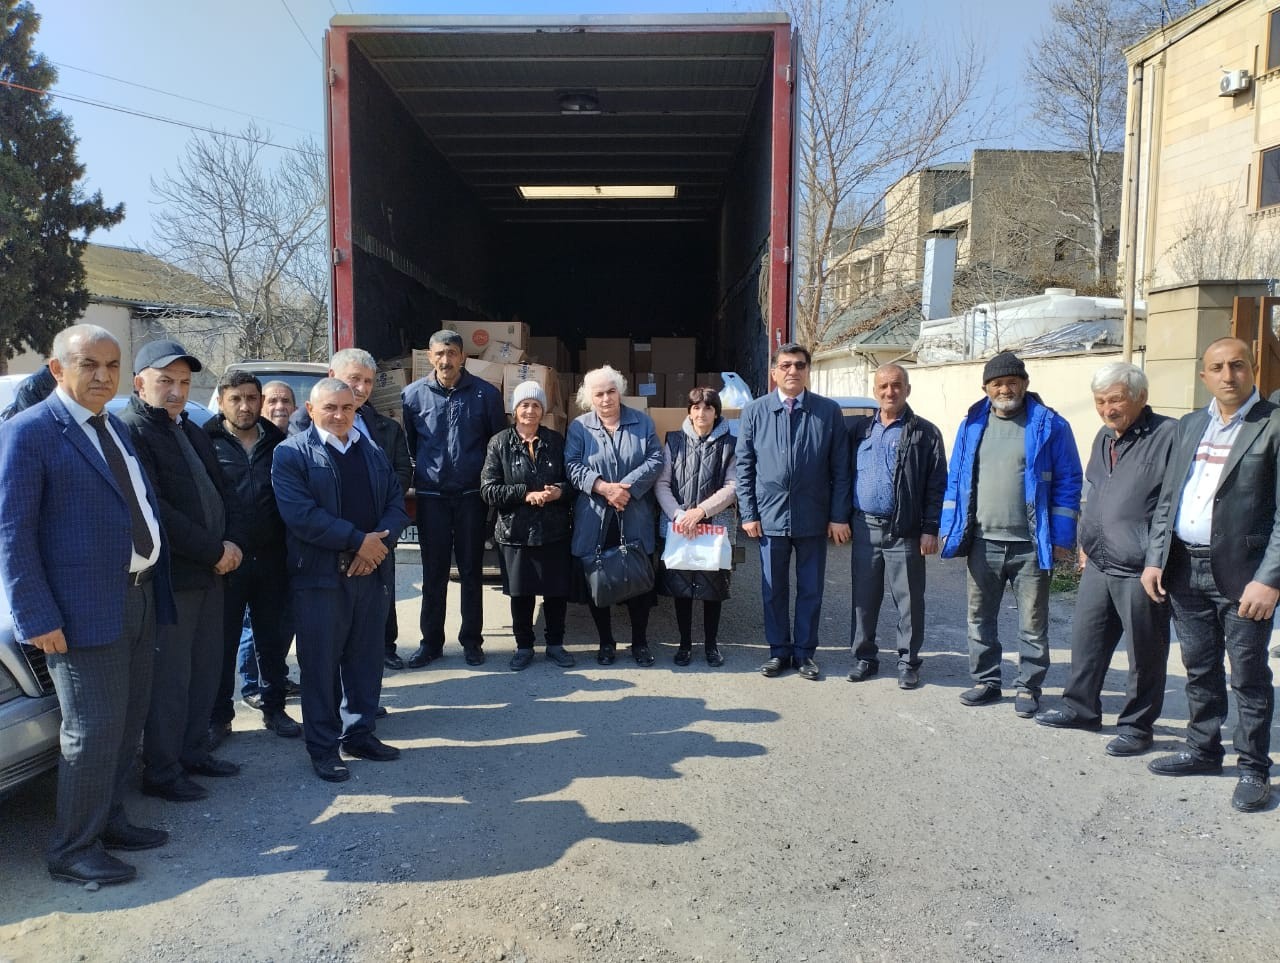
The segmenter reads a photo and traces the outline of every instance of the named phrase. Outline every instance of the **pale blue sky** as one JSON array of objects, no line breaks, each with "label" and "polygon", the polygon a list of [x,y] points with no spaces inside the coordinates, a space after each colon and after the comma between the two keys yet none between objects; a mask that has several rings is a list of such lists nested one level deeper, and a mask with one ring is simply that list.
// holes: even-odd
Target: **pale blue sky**
[{"label": "pale blue sky", "polygon": [[[35,44],[60,70],[58,90],[137,111],[220,129],[240,130],[256,114],[278,143],[292,143],[309,131],[320,142],[323,129],[322,72],[317,54],[326,25],[334,13],[498,14],[728,12],[763,8],[765,3],[646,0],[506,3],[447,3],[370,0],[188,0],[167,3],[145,0],[88,3],[84,0],[32,0],[44,19]],[[173,168],[192,130],[93,106],[56,99],[57,106],[72,119],[89,190],[102,190],[105,201],[126,203],[126,219],[118,228],[93,234],[98,242],[144,247],[152,240],[150,178]],[[970,33],[986,51],[985,92],[1006,102],[1007,135],[988,146],[1029,146],[1013,93],[1023,74],[1026,48],[1045,24],[1049,4],[1044,0],[900,0],[890,7],[909,29],[949,38]],[[93,75],[101,74],[190,98],[185,100]]]}]

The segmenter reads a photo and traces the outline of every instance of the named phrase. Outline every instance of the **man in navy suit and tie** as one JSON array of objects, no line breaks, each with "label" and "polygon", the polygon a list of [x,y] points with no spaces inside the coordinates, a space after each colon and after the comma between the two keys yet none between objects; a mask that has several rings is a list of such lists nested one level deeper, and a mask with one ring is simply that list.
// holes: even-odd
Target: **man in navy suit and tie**
[{"label": "man in navy suit and tie", "polygon": [[119,382],[120,346],[108,330],[86,323],[65,329],[55,338],[49,367],[58,385],[52,395],[8,421],[0,432],[0,571],[18,639],[44,653],[63,713],[56,819],[47,862],[52,877],[78,883],[117,884],[135,878],[136,869],[105,850],[145,850],[165,844],[168,833],[130,824],[121,801],[149,704],[156,623],[173,623],[175,616],[157,504],[122,423],[103,411]]}]

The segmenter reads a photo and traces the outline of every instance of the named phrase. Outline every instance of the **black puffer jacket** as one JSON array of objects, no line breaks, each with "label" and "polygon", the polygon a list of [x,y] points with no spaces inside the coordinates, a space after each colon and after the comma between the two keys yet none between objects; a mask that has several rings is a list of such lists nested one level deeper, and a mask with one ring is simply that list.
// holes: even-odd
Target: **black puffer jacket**
[{"label": "black puffer jacket", "polygon": [[[540,426],[535,443],[536,458],[531,459],[527,448],[513,427],[493,435],[487,446],[486,458],[481,475],[481,494],[485,502],[497,508],[499,513],[495,528],[495,540],[501,544],[538,546],[569,538],[572,506],[572,487],[567,479],[564,464],[564,439],[559,433]],[[549,485],[559,485],[561,497],[539,509],[524,502],[525,495],[532,490],[541,490]]]},{"label": "black puffer jacket", "polygon": [[285,530],[279,513],[271,483],[271,468],[275,447],[287,437],[271,421],[260,417],[257,423],[260,434],[252,449],[247,451],[238,438],[227,429],[224,415],[219,413],[203,426],[211,439],[226,483],[249,513],[250,529],[248,534],[249,544],[242,547],[247,555],[270,554],[283,558],[285,551]]},{"label": "black puffer jacket", "polygon": [[175,434],[175,425],[165,409],[148,406],[135,394],[119,417],[128,427],[140,460],[154,488],[160,509],[160,521],[169,540],[173,589],[194,590],[213,587],[217,578],[213,568],[222,557],[224,539],[243,548],[248,542],[248,517],[233,489],[226,484],[210,437],[183,413],[177,427],[184,432],[218,490],[224,504],[224,520],[221,528],[210,528],[205,523],[200,497]]}]

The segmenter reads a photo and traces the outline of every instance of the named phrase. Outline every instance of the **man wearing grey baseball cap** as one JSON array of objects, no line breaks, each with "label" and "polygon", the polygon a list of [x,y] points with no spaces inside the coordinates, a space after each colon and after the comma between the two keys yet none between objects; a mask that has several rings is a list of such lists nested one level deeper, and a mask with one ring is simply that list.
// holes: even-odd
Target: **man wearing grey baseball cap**
[{"label": "man wearing grey baseball cap", "polygon": [[1014,706],[1017,716],[1030,719],[1038,709],[1042,685],[1051,661],[1047,635],[1049,585],[1054,559],[1074,558],[1083,476],[1077,448],[1068,422],[1028,389],[1029,377],[1024,362],[1011,351],[1000,352],[986,363],[983,373],[984,398],[970,408],[959,428],[953,449],[940,522],[943,558],[967,556],[969,658],[974,686],[959,695],[965,706],[980,706],[1001,699],[1001,647],[998,637],[998,618],[1006,584],[1011,584],[1017,600],[1019,624],[1019,666]]},{"label": "man wearing grey baseball cap", "polygon": [[247,538],[248,513],[242,509],[232,486],[226,485],[209,435],[188,420],[185,410],[193,373],[203,369],[200,361],[175,340],[157,340],[143,345],[135,355],[134,395],[121,415],[157,495],[163,527],[170,540],[171,572],[178,617],[176,624],[158,628],[152,697],[144,732],[143,793],[178,803],[204,799],[208,790],[187,777],[192,774],[216,777],[235,775],[239,766],[211,755],[209,721],[217,689],[222,656],[223,592],[222,576],[238,567]]}]

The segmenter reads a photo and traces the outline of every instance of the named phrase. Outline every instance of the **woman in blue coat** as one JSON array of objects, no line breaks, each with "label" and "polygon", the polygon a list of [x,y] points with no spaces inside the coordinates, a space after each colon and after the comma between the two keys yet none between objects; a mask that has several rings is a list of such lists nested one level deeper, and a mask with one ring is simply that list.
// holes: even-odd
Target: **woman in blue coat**
[{"label": "woman in blue coat", "polygon": [[[627,383],[619,372],[607,365],[587,373],[577,396],[578,406],[586,412],[569,425],[565,451],[566,474],[578,492],[574,508],[571,550],[577,577],[582,578],[583,560],[593,557],[599,544],[606,548],[620,544],[622,535],[639,541],[645,553],[654,551],[656,514],[653,487],[662,466],[662,453],[653,422],[648,415],[620,403]],[[632,629],[631,655],[637,664],[645,667],[655,662],[645,638],[652,594],[647,593],[626,602]],[[616,642],[613,635],[610,609],[598,607],[587,601],[599,636],[598,664],[611,665],[616,659]]]}]

